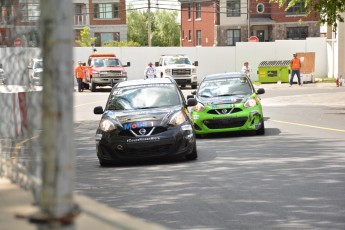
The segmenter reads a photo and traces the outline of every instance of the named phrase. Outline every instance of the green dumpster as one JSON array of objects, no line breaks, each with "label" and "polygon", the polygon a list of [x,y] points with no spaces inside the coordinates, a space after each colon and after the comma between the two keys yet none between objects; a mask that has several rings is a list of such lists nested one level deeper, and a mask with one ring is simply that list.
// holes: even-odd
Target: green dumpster
[{"label": "green dumpster", "polygon": [[260,83],[270,83],[285,82],[289,82],[290,69],[290,65],[291,61],[289,60],[284,60],[280,61],[263,61],[259,64],[257,73],[259,78]]}]

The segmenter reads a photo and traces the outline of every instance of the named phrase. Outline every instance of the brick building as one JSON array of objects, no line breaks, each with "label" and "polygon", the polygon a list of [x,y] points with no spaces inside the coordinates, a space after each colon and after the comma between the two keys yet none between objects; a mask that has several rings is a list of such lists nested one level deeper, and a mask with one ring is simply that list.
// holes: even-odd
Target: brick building
[{"label": "brick building", "polygon": [[[126,10],[126,0],[73,0],[73,28],[76,40],[80,38],[80,31],[84,26],[88,26],[91,31],[91,36],[97,37],[95,46],[102,46],[103,42],[116,40],[119,41],[127,41]],[[38,30],[39,26],[40,8],[40,0],[15,0],[11,1],[5,0],[0,0],[0,46],[5,46],[9,47],[17,45],[27,47],[35,47],[39,46],[39,34]]]},{"label": "brick building", "polygon": [[303,3],[299,3],[292,7],[288,11],[284,11],[286,7],[279,8],[278,3],[269,3],[269,0],[215,0],[211,1],[189,0],[179,0],[181,4],[181,32],[182,46],[233,46],[239,41],[248,41],[250,36],[257,36],[260,42],[291,39],[304,39],[307,37],[320,37],[320,28],[318,24],[319,15],[315,12],[307,16],[304,14]]}]

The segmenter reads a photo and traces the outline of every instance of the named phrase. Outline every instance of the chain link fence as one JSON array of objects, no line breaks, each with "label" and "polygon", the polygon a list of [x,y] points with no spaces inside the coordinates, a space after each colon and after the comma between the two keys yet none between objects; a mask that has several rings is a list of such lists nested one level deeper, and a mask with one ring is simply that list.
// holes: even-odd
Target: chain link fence
[{"label": "chain link fence", "polygon": [[[1,47],[0,51],[3,81],[0,84],[0,114],[1,119],[0,128],[0,174],[10,179],[15,183],[26,189],[32,189],[36,202],[38,200],[41,183],[41,150],[39,142],[39,137],[41,132],[42,98],[42,84],[33,82],[32,78],[35,74],[39,79],[42,75],[42,69],[32,69],[32,59],[41,57],[41,49],[37,48],[23,47]],[[14,44],[15,38],[25,36],[25,34],[15,33],[12,38]]]}]

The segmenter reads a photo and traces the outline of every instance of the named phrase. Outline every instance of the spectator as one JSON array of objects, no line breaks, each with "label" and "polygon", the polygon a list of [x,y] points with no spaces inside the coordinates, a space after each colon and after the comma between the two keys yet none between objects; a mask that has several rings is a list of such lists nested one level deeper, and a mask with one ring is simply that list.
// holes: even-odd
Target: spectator
[{"label": "spectator", "polygon": [[248,62],[246,62],[248,61],[244,62],[244,66],[242,68],[242,73],[246,74],[249,78],[250,77],[251,71],[251,67],[250,67]]},{"label": "spectator", "polygon": [[293,59],[291,61],[291,66],[292,72],[291,70],[290,87],[291,87],[293,83],[294,76],[296,73],[297,77],[298,83],[301,87],[300,71],[301,65],[301,61],[297,56],[297,54],[293,54]]},{"label": "spectator", "polygon": [[74,71],[75,73],[75,77],[77,78],[78,86],[78,92],[83,92],[84,89],[83,84],[83,79],[85,78],[86,74],[86,72],[85,67],[84,67],[82,62],[80,61],[78,61],[78,66],[76,67]]},{"label": "spectator", "polygon": [[145,79],[150,78],[156,78],[156,69],[153,65],[152,62],[149,62],[148,66],[145,68],[144,75]]}]

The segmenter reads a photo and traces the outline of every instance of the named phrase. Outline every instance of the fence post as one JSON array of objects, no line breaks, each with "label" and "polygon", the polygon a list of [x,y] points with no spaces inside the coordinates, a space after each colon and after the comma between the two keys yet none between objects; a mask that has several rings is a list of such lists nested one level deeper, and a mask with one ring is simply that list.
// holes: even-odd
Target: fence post
[{"label": "fence post", "polygon": [[75,206],[73,199],[75,172],[75,156],[73,132],[73,94],[72,59],[73,52],[72,49],[73,40],[72,21],[72,1],[68,0],[40,0],[41,11],[40,28],[42,49],[43,67],[42,127],[42,133],[40,138],[42,151],[42,190],[40,200],[40,213],[31,218],[32,223],[36,221],[45,223],[48,230],[52,226],[56,229],[63,229],[59,226],[67,226],[64,224],[69,224],[69,230],[73,224],[73,219],[77,212]]}]

